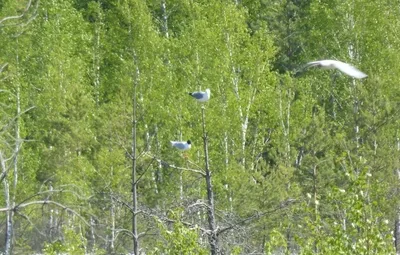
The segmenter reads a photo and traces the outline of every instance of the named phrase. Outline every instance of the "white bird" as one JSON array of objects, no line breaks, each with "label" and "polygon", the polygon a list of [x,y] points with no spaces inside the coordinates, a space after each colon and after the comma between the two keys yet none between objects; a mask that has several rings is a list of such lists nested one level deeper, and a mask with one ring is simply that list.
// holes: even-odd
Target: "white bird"
[{"label": "white bird", "polygon": [[346,74],[350,76],[355,78],[360,79],[367,77],[367,75],[353,66],[349,64],[340,61],[334,60],[321,60],[319,61],[315,61],[307,63],[304,67],[304,68],[315,67],[320,67],[324,69],[337,69]]},{"label": "white bird", "polygon": [[198,91],[189,93],[190,96],[194,97],[197,101],[201,102],[205,102],[209,100],[210,99],[210,95],[211,95],[210,89],[206,89],[205,93],[204,91]]},{"label": "white bird", "polygon": [[185,151],[191,148],[191,142],[189,139],[187,142],[177,141],[170,141],[172,146],[173,147],[174,147],[182,151]]}]

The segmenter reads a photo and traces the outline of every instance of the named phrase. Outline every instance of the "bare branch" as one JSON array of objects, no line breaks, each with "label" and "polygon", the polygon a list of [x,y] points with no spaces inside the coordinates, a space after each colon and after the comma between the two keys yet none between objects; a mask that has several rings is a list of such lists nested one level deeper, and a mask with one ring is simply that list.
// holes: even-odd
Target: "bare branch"
[{"label": "bare branch", "polygon": [[7,171],[4,158],[3,159],[3,155],[1,151],[0,152],[0,164],[2,172],[2,175]]},{"label": "bare branch", "polygon": [[28,197],[16,205],[15,208],[17,208],[22,204],[23,204],[28,201],[35,197],[39,196],[39,195],[55,193],[68,193],[72,194],[76,197],[80,199],[88,199],[81,196],[74,191],[70,190],[58,189],[54,190],[53,188],[53,190],[49,190],[41,191]]},{"label": "bare branch", "polygon": [[[23,14],[13,16],[9,16],[4,18],[0,20],[0,25],[4,22],[8,20],[19,19],[23,17],[24,17],[24,16],[30,8],[32,3],[32,0],[29,0],[27,4],[27,5],[22,13]],[[39,2],[38,0],[37,3]]]},{"label": "bare branch", "polygon": [[135,186],[144,175],[150,167],[152,164],[156,159],[154,157],[151,162],[150,162],[145,170],[144,172],[143,170],[143,172],[137,179],[135,183]]},{"label": "bare branch", "polygon": [[297,200],[292,199],[288,199],[280,203],[280,205],[273,209],[262,213],[258,212],[255,213],[249,217],[248,217],[226,227],[221,229],[217,229],[217,235],[223,234],[222,233],[235,228],[242,225],[255,219],[259,219],[265,216],[276,212],[281,209],[283,209],[287,207],[292,203],[296,201]]},{"label": "bare branch", "polygon": [[0,160],[2,172],[0,176],[0,182],[3,181],[3,180],[7,175],[12,166],[12,164],[10,164],[8,168],[5,163],[5,162],[9,160],[9,159],[13,159],[15,162],[16,156],[16,152],[19,151],[22,145],[22,144],[23,143],[19,144],[17,149],[10,158],[5,160],[3,157],[2,153],[0,151]]},{"label": "bare branch", "polygon": [[8,63],[4,63],[0,68],[0,73],[2,73],[4,69],[8,66]]},{"label": "bare branch", "polygon": [[120,203],[126,207],[134,214],[139,214],[143,212],[140,210],[139,210],[136,212],[133,211],[133,207],[126,202],[117,197],[112,194],[111,193],[112,198],[116,200],[116,201]]},{"label": "bare branch", "polygon": [[[174,223],[178,222],[177,220],[171,219],[167,217],[160,217],[156,215],[152,214],[148,212],[144,212],[147,213],[145,214],[152,217],[159,221],[159,222]],[[185,226],[193,229],[196,228],[200,229],[201,231],[205,233],[209,233],[210,231],[206,229],[200,227],[196,224],[194,224],[187,222],[179,220],[179,222],[183,224]]]},{"label": "bare branch", "polygon": [[48,200],[36,200],[38,201],[33,201],[25,203],[20,204],[16,206],[9,208],[0,208],[0,212],[15,211],[27,207],[31,205],[36,205],[40,204],[41,205],[52,204],[62,208],[63,209],[75,215],[80,219],[88,226],[90,226],[90,225],[79,213],[72,209],[60,203],[54,201]]},{"label": "bare branch", "polygon": [[17,119],[23,114],[24,114],[29,111],[35,108],[35,106],[32,106],[28,108],[21,112],[16,116],[9,121],[9,123],[4,126],[0,129],[0,133],[3,132],[8,129],[9,126],[10,128],[11,124],[12,123]]},{"label": "bare branch", "polygon": [[150,227],[146,227],[148,228],[143,232],[139,233],[137,237],[140,238],[143,236],[147,236],[148,235],[148,231],[149,232],[154,228]]},{"label": "bare branch", "polygon": [[31,225],[41,236],[46,237],[46,234],[42,232],[37,228],[35,223],[31,221],[29,217],[27,215],[20,213],[22,212],[17,211],[16,213],[20,216],[27,220]]},{"label": "bare branch", "polygon": [[208,207],[210,206],[203,201],[198,200],[197,202],[196,200],[196,202],[192,204],[187,206],[188,209],[192,207],[198,207],[196,206],[203,207],[210,208]]},{"label": "bare branch", "polygon": [[145,155],[155,160],[159,163],[164,166],[169,167],[180,170],[193,172],[202,175],[204,177],[206,176],[204,171],[196,169],[180,167],[176,166],[165,161],[157,158],[154,156],[147,153]]},{"label": "bare branch", "polygon": [[[35,14],[32,15],[25,23],[21,24],[18,25],[22,28],[23,28],[29,25],[37,16],[36,9],[37,11],[37,5],[36,7]],[[13,35],[11,36],[15,38],[20,36],[21,35],[26,31],[24,30],[20,31],[20,32]]]},{"label": "bare branch", "polygon": [[133,237],[132,231],[125,229],[116,229],[115,232],[116,230],[116,234],[115,238],[116,240],[120,232],[121,233],[125,233],[132,237]]},{"label": "bare branch", "polygon": [[54,191],[48,191],[46,192],[39,192],[35,194],[28,197],[14,207],[18,208],[21,204],[22,204],[30,200],[35,197],[40,195],[41,194],[52,192]]}]

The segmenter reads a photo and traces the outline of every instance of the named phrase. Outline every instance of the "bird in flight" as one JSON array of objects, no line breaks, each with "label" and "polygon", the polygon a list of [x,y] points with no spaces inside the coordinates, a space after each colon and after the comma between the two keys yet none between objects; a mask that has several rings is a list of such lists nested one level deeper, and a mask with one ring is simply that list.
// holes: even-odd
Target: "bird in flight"
[{"label": "bird in flight", "polygon": [[361,79],[367,77],[367,75],[355,67],[347,63],[341,61],[335,60],[318,60],[320,61],[315,61],[307,63],[303,68],[304,69],[311,67],[319,67],[323,69],[337,69],[346,74],[354,78]]},{"label": "bird in flight", "polygon": [[205,102],[209,100],[210,99],[210,95],[211,95],[210,89],[206,89],[206,91],[199,91],[191,92],[188,94],[197,100],[197,101],[201,102]]}]

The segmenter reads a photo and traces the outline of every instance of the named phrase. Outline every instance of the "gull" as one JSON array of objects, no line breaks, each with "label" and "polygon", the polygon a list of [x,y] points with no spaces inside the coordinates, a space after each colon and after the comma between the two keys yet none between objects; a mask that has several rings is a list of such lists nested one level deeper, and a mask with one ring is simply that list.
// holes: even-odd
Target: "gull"
[{"label": "gull", "polygon": [[185,151],[191,148],[191,142],[189,139],[187,142],[177,141],[170,141],[172,146],[173,147],[174,147],[182,151]]},{"label": "gull", "polygon": [[361,79],[367,77],[367,75],[353,66],[347,63],[341,61],[333,60],[318,60],[320,61],[315,61],[307,63],[303,68],[303,69],[311,67],[320,67],[323,69],[337,69],[346,74],[354,78]]},{"label": "gull", "polygon": [[210,98],[210,89],[206,89],[206,91],[205,92],[201,91],[198,91],[189,93],[190,96],[194,97],[197,101],[201,102],[205,102],[209,100]]}]

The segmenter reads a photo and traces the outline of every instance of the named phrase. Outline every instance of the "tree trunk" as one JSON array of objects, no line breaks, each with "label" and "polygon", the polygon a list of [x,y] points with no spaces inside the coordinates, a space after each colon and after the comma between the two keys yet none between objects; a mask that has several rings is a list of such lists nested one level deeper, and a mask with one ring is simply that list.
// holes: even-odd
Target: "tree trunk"
[{"label": "tree trunk", "polygon": [[[12,230],[12,210],[7,210],[6,215],[6,230],[5,237],[4,254],[8,255],[11,251]],[[4,189],[4,195],[6,204],[6,208],[11,208],[10,197],[10,193],[8,180],[5,176],[3,179]],[[6,176],[7,174],[7,170],[5,160],[1,151],[0,152],[0,161],[2,173],[2,175]]]},{"label": "tree trunk", "polygon": [[[137,214],[138,210],[137,189],[137,167],[136,162],[137,158],[136,153],[136,146],[137,146],[136,142],[137,134],[136,136],[137,126],[137,118],[136,114],[137,106],[137,86],[139,82],[140,72],[138,67],[136,67],[136,72],[135,76],[133,80],[133,85],[134,87],[132,99],[133,103],[132,132],[132,155],[131,153],[132,161],[132,194],[133,206],[132,205],[133,212],[132,223],[133,245],[133,251],[134,255],[138,255],[139,248],[139,244],[137,228]],[[134,57],[134,62],[136,62],[135,55]]]},{"label": "tree trunk", "polygon": [[133,62],[136,66],[136,71],[133,78],[132,110],[133,111],[132,115],[132,155],[131,153],[132,161],[132,211],[133,209],[132,216],[132,224],[133,246],[133,255],[139,255],[139,237],[137,227],[138,201],[137,188],[138,187],[137,171],[136,162],[137,158],[136,153],[136,142],[137,120],[137,87],[139,83],[140,79],[140,75],[139,66],[137,65],[137,61],[135,52],[133,50]]},{"label": "tree trunk", "polygon": [[285,157],[284,162],[285,160],[285,166],[287,166],[291,164],[290,151],[291,150],[290,143],[290,118],[291,104],[290,99],[292,91],[288,88],[286,92],[287,100],[287,107],[285,110],[283,106],[284,100],[282,95],[283,89],[283,85],[281,81],[281,84],[279,88],[279,114],[281,122],[282,128],[282,132],[284,136],[285,140]]},{"label": "tree trunk", "polygon": [[100,21],[95,23],[95,33],[94,40],[95,40],[93,52],[93,69],[94,75],[94,89],[96,106],[100,105],[99,104],[100,92],[100,57],[101,59],[100,52],[100,44],[101,22],[101,15],[99,12],[98,19],[99,17]]},{"label": "tree trunk", "polygon": [[94,229],[96,224],[94,219],[91,215],[90,220],[90,236],[91,234],[90,252],[91,254],[95,254],[96,246],[96,242],[95,229]]},{"label": "tree trunk", "polygon": [[211,177],[211,172],[209,167],[208,150],[207,135],[206,131],[205,116],[205,108],[206,107],[202,106],[202,116],[203,134],[203,138],[205,158],[205,165],[207,193],[208,205],[208,216],[209,228],[210,232],[209,237],[210,251],[212,255],[219,254],[218,247],[218,243],[215,219],[214,193],[213,192]]},{"label": "tree trunk", "polygon": [[169,38],[168,21],[168,17],[166,4],[166,0],[162,0],[161,4],[162,20],[162,32],[163,32],[165,37],[168,38]]},{"label": "tree trunk", "polygon": [[[6,226],[5,241],[5,245],[4,254],[7,255],[11,254],[11,244],[12,240],[13,226],[12,217],[13,211],[9,209],[6,213]],[[4,184],[4,191],[6,203],[6,208],[11,208],[10,193],[9,186],[7,178],[4,178],[3,182]]]},{"label": "tree trunk", "polygon": [[398,213],[397,213],[394,225],[394,244],[396,252],[396,254],[400,254],[400,239],[399,241],[400,235],[400,214]]},{"label": "tree trunk", "polygon": [[115,206],[115,202],[113,197],[111,195],[111,222],[112,226],[111,233],[110,252],[112,254],[116,253],[115,252],[115,244],[114,246],[115,238]]}]

